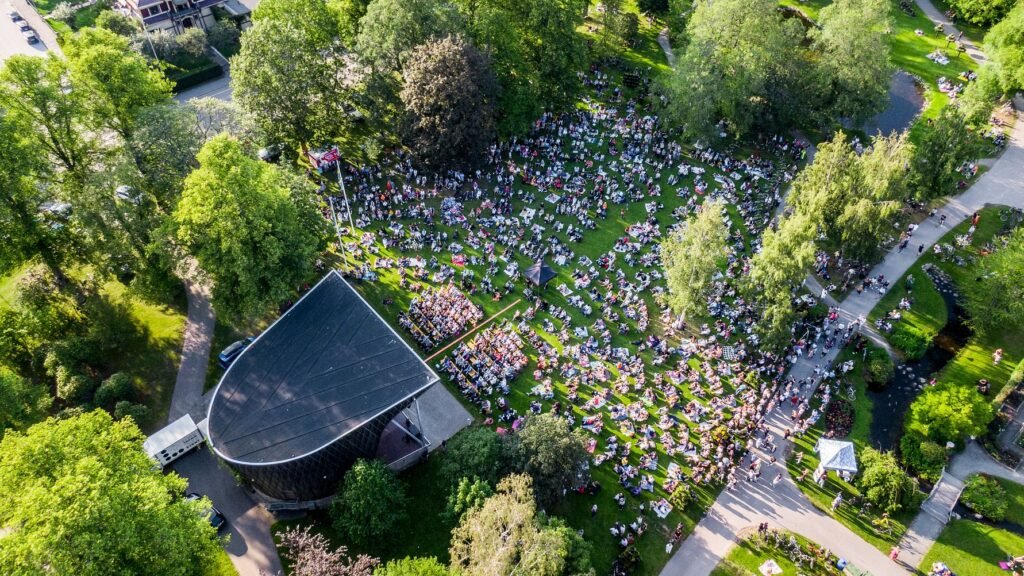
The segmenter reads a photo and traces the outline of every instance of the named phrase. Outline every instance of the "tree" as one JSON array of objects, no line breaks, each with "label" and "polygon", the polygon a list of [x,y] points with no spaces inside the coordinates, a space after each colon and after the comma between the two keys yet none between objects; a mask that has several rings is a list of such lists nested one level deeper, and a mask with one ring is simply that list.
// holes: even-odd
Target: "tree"
[{"label": "tree", "polygon": [[[354,88],[361,80],[360,74],[335,38],[337,25],[323,0],[298,3],[288,0],[288,6],[279,6],[283,1],[259,4],[253,26],[242,34],[240,52],[231,58],[232,78],[231,83],[235,99],[242,110],[250,114],[269,141],[305,148],[311,143],[331,142],[350,127],[350,117],[345,107],[351,105]],[[307,5],[304,9],[292,9],[297,4]],[[316,18],[305,19],[311,12],[317,14]]]},{"label": "tree", "polygon": [[122,401],[131,400],[134,395],[134,385],[129,375],[122,373],[115,373],[102,382],[96,391],[93,401],[99,407],[107,408],[113,406]]},{"label": "tree", "polygon": [[240,31],[238,26],[233,20],[218,20],[207,28],[206,35],[209,43],[222,52],[227,49],[237,47],[240,39]]},{"label": "tree", "polygon": [[[380,561],[367,555],[359,555],[354,560],[349,557],[345,546],[331,551],[328,540],[321,534],[310,533],[310,527],[291,527],[277,533],[281,548],[285,549],[283,555],[290,563],[292,576],[372,576],[374,569]],[[261,569],[260,576],[268,576]]]},{"label": "tree", "polygon": [[171,213],[178,202],[185,177],[198,166],[197,155],[205,140],[199,124],[198,114],[192,102],[181,104],[169,102],[148,107],[140,111],[134,119],[135,128],[127,144],[127,149],[142,177],[143,192],[149,195],[159,212],[166,215]]},{"label": "tree", "polygon": [[487,147],[495,140],[495,101],[497,85],[486,56],[466,41],[458,38],[448,37],[440,40],[432,40],[413,49],[403,72],[404,84],[400,96],[406,110],[407,139],[415,155],[425,164],[436,170],[452,166],[471,166],[479,163]]},{"label": "tree", "polygon": [[915,196],[922,200],[942,197],[955,192],[963,177],[958,170],[966,163],[982,156],[984,144],[982,139],[970,129],[965,118],[961,112],[951,107],[946,107],[934,121],[925,125],[918,140],[913,161],[915,180]]},{"label": "tree", "polygon": [[1000,333],[1010,327],[1021,327],[1024,310],[1024,229],[1017,228],[1009,237],[1004,247],[1000,248],[982,261],[978,281],[965,285],[966,306],[970,314],[971,325],[981,334]]},{"label": "tree", "polygon": [[0,488],[5,496],[5,506],[0,507],[0,525],[10,528],[3,538],[3,552],[0,556],[0,572],[7,574],[76,574],[82,576],[106,576],[112,574],[201,575],[219,550],[215,531],[201,512],[209,501],[189,502],[182,497],[187,482],[175,474],[164,474],[141,449],[144,436],[134,423],[127,421],[114,422],[106,412],[96,411],[62,420],[51,419],[33,426],[24,433],[8,432],[0,443]]},{"label": "tree", "polygon": [[968,84],[956,104],[967,122],[972,125],[982,125],[987,122],[994,107],[1003,93],[1000,84],[999,71],[995,64],[990,62],[985,64],[978,70],[976,80]]},{"label": "tree", "polygon": [[338,31],[341,41],[347,46],[355,46],[359,31],[359,22],[366,13],[370,0],[327,0],[328,6],[333,12],[338,23]]},{"label": "tree", "polygon": [[662,243],[660,252],[668,289],[667,301],[674,312],[686,319],[702,319],[708,315],[708,300],[713,290],[713,277],[720,272],[719,261],[727,252],[728,229],[723,214],[725,204],[718,200],[705,202],[696,216],[677,227]]},{"label": "tree", "polygon": [[452,572],[445,566],[432,557],[426,558],[415,558],[406,557],[406,558],[387,562],[387,564],[381,566],[374,572],[374,576],[452,576]]},{"label": "tree", "polygon": [[359,20],[359,32],[356,38],[356,51],[376,72],[402,71],[412,49],[433,38],[439,38],[460,32],[463,28],[463,21],[454,6],[442,0],[372,0],[367,7],[365,15]]},{"label": "tree", "polygon": [[[998,22],[1013,9],[1016,4],[1016,0],[951,0],[950,4],[959,17],[970,23],[980,26],[990,26]],[[986,49],[989,41],[986,37]]]},{"label": "tree", "polygon": [[586,438],[580,429],[571,429],[565,420],[549,413],[528,417],[520,430],[513,438],[515,459],[519,470],[532,476],[538,502],[543,507],[548,507],[561,500],[564,489],[587,481],[586,470],[589,456],[586,450]]},{"label": "tree", "polygon": [[378,460],[358,460],[355,464],[345,475],[338,494],[332,502],[330,511],[334,528],[349,538],[353,543],[364,545],[392,531],[396,525],[406,517],[406,503],[405,486],[385,464]]},{"label": "tree", "polygon": [[457,520],[467,511],[483,504],[485,500],[494,494],[490,484],[476,477],[467,477],[463,476],[452,490],[448,496],[445,514],[448,518]]},{"label": "tree", "polygon": [[7,429],[22,430],[44,418],[51,406],[51,400],[45,387],[31,383],[27,378],[23,378],[4,367],[0,367],[0,439],[2,439]]},{"label": "tree", "polygon": [[77,9],[67,2],[59,2],[52,10],[49,15],[49,18],[70,26],[75,20]]},{"label": "tree", "polygon": [[181,199],[173,215],[176,237],[198,261],[202,269],[214,281],[213,302],[219,313],[236,318],[264,312],[267,307],[290,296],[298,285],[310,275],[315,255],[325,247],[325,223],[313,204],[307,182],[275,166],[266,164],[246,155],[237,141],[222,134],[208,142],[199,153],[199,167],[186,178]]},{"label": "tree", "polygon": [[688,23],[686,33],[689,41],[665,87],[669,95],[667,113],[690,134],[707,135],[714,133],[719,119],[725,120],[729,131],[739,136],[761,129],[789,126],[807,100],[799,88],[803,57],[799,46],[805,35],[797,19],[783,19],[774,0],[717,0],[713,2],[698,2]]},{"label": "tree", "polygon": [[889,0],[840,0],[822,8],[818,21],[819,27],[812,27],[810,34],[813,41],[813,49],[820,55],[816,60],[822,88],[820,111],[826,123],[837,118],[848,119],[857,125],[884,109],[888,101],[888,91],[892,70],[889,60],[889,45],[886,37],[891,6]]},{"label": "tree", "polygon": [[449,440],[443,454],[440,465],[440,475],[453,487],[463,477],[477,477],[494,486],[508,467],[508,456],[501,437],[488,427],[482,426],[472,426],[461,431]]},{"label": "tree", "polygon": [[857,483],[859,489],[866,499],[885,512],[892,513],[911,506],[917,495],[917,483],[901,469],[892,453],[878,451],[872,448],[865,448],[860,455],[862,471]]},{"label": "tree", "polygon": [[1006,18],[994,26],[985,37],[985,47],[986,53],[991,59],[998,73],[1003,92],[1008,93],[1024,88],[1024,3],[1017,2]]},{"label": "tree", "polygon": [[907,431],[912,432],[941,444],[948,442],[960,442],[967,436],[977,436],[982,434],[993,417],[992,407],[989,402],[973,388],[973,384],[961,384],[945,382],[926,389],[911,403],[905,426]]},{"label": "tree", "polygon": [[130,38],[140,31],[139,21],[132,17],[113,10],[108,9],[100,12],[96,19],[95,24],[96,27],[108,30],[122,36]]},{"label": "tree", "polygon": [[569,546],[560,531],[542,530],[535,517],[536,510],[529,475],[512,474],[498,484],[496,494],[486,500],[482,506],[469,510],[453,531],[450,552],[452,567],[467,576],[487,576],[499,574],[511,574],[515,569],[536,576],[557,576],[562,574]]},{"label": "tree", "polygon": [[130,138],[136,116],[142,108],[169,101],[172,84],[159,70],[151,66],[143,56],[131,50],[129,40],[110,31],[98,28],[85,28],[66,41],[63,48],[67,57],[73,86],[86,94],[85,105],[91,117],[93,126],[107,128],[116,132],[124,138]]}]

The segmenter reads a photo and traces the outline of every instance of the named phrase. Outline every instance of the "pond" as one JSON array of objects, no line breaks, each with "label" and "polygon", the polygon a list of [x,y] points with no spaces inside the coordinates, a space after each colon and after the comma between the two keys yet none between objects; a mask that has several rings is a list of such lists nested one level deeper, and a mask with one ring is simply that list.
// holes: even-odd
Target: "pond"
[{"label": "pond", "polygon": [[929,276],[942,296],[947,309],[947,323],[933,340],[929,348],[921,359],[897,365],[894,378],[882,391],[868,391],[868,396],[873,402],[873,417],[869,436],[871,445],[884,450],[892,450],[897,446],[902,435],[904,416],[911,403],[935,374],[942,370],[946,365],[966,343],[971,333],[969,328],[965,323],[966,313],[960,304],[955,288],[949,278],[937,272],[931,272]]},{"label": "pond", "polygon": [[904,71],[900,70],[893,75],[888,93],[889,101],[885,110],[864,122],[859,128],[869,136],[873,136],[880,132],[885,136],[893,132],[901,132],[909,127],[924,107],[924,99],[914,77]]}]

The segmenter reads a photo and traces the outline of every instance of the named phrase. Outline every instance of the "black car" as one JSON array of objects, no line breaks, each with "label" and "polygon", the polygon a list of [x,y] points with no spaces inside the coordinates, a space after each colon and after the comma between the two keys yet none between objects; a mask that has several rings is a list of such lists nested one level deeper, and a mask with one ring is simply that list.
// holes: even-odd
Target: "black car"
[{"label": "black car", "polygon": [[22,18],[18,12],[13,9],[7,10],[7,14],[12,21],[13,22],[18,22],[22,20]]},{"label": "black car", "polygon": [[35,32],[31,30],[21,32],[23,36],[29,44],[35,44],[39,42],[39,39]]},{"label": "black car", "polygon": [[255,339],[254,337],[248,337],[248,338],[234,342],[223,350],[221,352],[218,356],[218,361],[221,367],[227,369],[234,361]]},{"label": "black car", "polygon": [[[219,531],[226,526],[227,522],[225,517],[211,504],[211,505],[207,511],[207,517],[212,527]],[[188,501],[196,501],[202,497],[196,493],[187,493],[185,499]]]}]

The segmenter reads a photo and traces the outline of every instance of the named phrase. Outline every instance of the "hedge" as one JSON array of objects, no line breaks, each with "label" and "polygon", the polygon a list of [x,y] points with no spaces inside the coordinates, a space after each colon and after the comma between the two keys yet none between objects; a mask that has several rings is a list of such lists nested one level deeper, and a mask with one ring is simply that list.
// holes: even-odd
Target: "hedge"
[{"label": "hedge", "polygon": [[174,84],[173,92],[177,93],[205,82],[219,77],[224,73],[219,65],[211,61],[200,67],[186,71],[180,74],[174,74],[167,76]]},{"label": "hedge", "polygon": [[889,338],[890,343],[904,354],[905,358],[909,360],[915,360],[923,357],[930,343],[930,338],[923,332],[917,328],[903,323],[898,323],[894,328]]}]

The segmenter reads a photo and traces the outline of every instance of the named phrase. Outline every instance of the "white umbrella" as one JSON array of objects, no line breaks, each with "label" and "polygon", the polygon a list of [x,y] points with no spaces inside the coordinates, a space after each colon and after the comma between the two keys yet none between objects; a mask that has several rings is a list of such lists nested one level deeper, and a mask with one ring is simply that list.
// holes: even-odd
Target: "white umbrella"
[{"label": "white umbrella", "polygon": [[773,576],[783,574],[783,571],[774,559],[769,559],[760,566],[759,569],[760,573],[764,576]]}]

